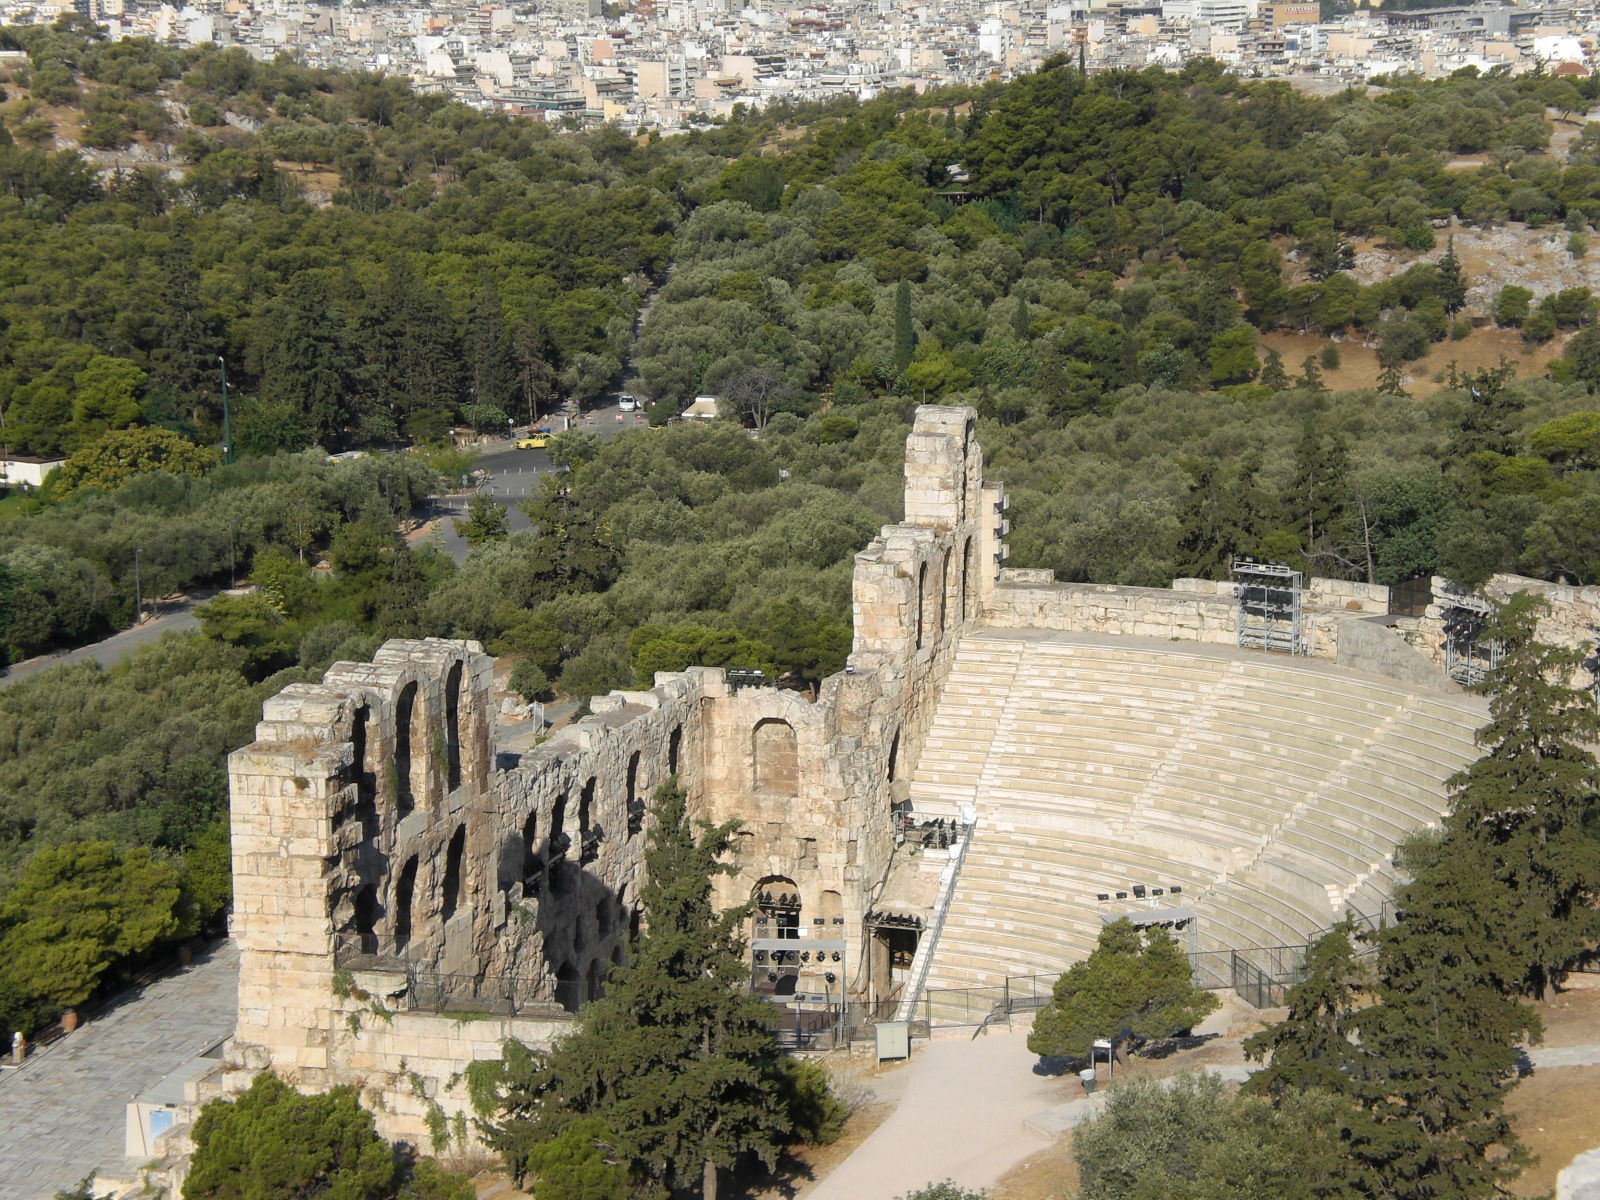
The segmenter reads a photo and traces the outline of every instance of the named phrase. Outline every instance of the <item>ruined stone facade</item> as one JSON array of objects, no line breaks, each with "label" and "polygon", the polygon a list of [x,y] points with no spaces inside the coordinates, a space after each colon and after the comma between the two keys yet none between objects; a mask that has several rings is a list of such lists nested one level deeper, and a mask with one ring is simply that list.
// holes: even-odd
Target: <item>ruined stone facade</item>
[{"label": "ruined stone facade", "polygon": [[[294,684],[266,705],[255,742],[230,758],[235,886],[234,932],[241,949],[241,1011],[232,1056],[249,1067],[271,1066],[305,1088],[350,1083],[365,1089],[386,1134],[422,1141],[467,1103],[457,1076],[466,1058],[495,1051],[503,1036],[548,1041],[583,1001],[598,995],[636,927],[649,794],[670,775],[680,779],[699,818],[740,821],[733,876],[718,880],[718,900],[731,905],[765,893],[783,898],[781,919],[798,935],[843,941],[841,960],[807,964],[798,987],[866,987],[863,918],[881,890],[894,846],[894,815],[962,631],[983,611],[1004,554],[1003,494],[984,480],[970,409],[922,407],[907,445],[906,515],[857,556],[853,602],[856,635],[846,671],[824,681],[815,700],[790,690],[733,686],[719,669],[658,676],[652,689],[596,698],[591,715],[520,754],[495,747],[490,661],[474,642],[390,641],[369,664],[336,663],[320,684]],[[495,1014],[474,1036],[446,1036],[449,1010]]]}]

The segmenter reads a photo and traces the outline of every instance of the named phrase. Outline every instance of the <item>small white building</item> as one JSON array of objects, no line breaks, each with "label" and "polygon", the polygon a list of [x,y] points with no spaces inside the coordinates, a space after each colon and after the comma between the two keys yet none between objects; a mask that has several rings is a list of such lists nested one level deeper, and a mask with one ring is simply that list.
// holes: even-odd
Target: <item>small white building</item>
[{"label": "small white building", "polygon": [[717,397],[709,395],[699,395],[682,413],[682,420],[715,420],[720,415]]},{"label": "small white building", "polygon": [[60,458],[48,459],[25,456],[0,457],[0,486],[9,487],[24,486],[34,488],[41,487],[46,476],[62,465],[65,460]]}]

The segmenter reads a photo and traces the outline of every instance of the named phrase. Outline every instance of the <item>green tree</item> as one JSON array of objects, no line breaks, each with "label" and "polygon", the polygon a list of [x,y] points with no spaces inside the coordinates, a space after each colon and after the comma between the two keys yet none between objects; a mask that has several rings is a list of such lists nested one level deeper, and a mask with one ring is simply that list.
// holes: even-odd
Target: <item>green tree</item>
[{"label": "green tree", "polygon": [[637,1179],[619,1150],[617,1136],[597,1117],[583,1117],[569,1124],[551,1141],[530,1148],[526,1160],[526,1172],[532,1179],[531,1193],[535,1200],[628,1200],[637,1194]]},{"label": "green tree", "polygon": [[1096,948],[1086,960],[1074,964],[1056,982],[1050,1003],[1039,1011],[1028,1039],[1028,1050],[1040,1056],[1086,1058],[1095,1039],[1129,1036],[1139,1041],[1165,1038],[1190,1029],[1220,1004],[1215,996],[1192,983],[1188,959],[1171,935],[1156,926],[1141,931],[1125,918],[1102,928]]},{"label": "green tree", "polygon": [[1348,920],[1330,930],[1308,948],[1299,982],[1287,993],[1287,1013],[1282,1021],[1248,1038],[1243,1045],[1247,1057],[1253,1060],[1269,1059],[1269,1065],[1254,1074],[1243,1088],[1251,1094],[1274,1096],[1315,1087],[1334,1092],[1346,1091],[1349,1076],[1359,1057],[1351,1041],[1351,1017],[1357,1008],[1358,985],[1351,924]]},{"label": "green tree", "polygon": [[468,501],[466,518],[455,518],[453,522],[457,534],[465,540],[470,548],[475,548],[485,542],[503,538],[508,531],[508,517],[505,507],[488,494],[477,493]]},{"label": "green tree", "polygon": [[1290,381],[1284,366],[1282,355],[1275,349],[1270,347],[1266,350],[1259,380],[1260,383],[1275,392],[1287,390],[1290,386]]},{"label": "green tree", "polygon": [[604,996],[583,1008],[578,1029],[545,1052],[530,1052],[510,1042],[496,1085],[498,1118],[485,1126],[491,1142],[520,1180],[532,1172],[538,1149],[584,1117],[597,1118],[616,1132],[617,1153],[651,1185],[697,1188],[705,1200],[715,1200],[720,1173],[752,1154],[770,1167],[789,1129],[775,1075],[779,1061],[770,1006],[748,994],[745,959],[739,935],[748,907],[714,911],[710,881],[732,869],[723,863],[735,826],[690,823],[685,794],[673,779],[658,788],[645,860],[646,881],[641,891],[645,931],[638,937],[628,966],[614,970]]},{"label": "green tree", "polygon": [[335,446],[355,420],[357,363],[344,323],[330,304],[321,280],[309,272],[301,274],[290,284],[278,308],[263,363],[260,396],[265,405],[280,405],[295,416],[321,445]]},{"label": "green tree", "polygon": [[1137,1079],[1121,1083],[1109,1093],[1102,1113],[1074,1130],[1073,1151],[1079,1167],[1081,1200],[1335,1200],[1355,1200],[1363,1195],[1347,1162],[1345,1136],[1360,1114],[1339,1098],[1319,1091],[1288,1094],[1276,1104],[1246,1095],[1229,1096],[1222,1081],[1214,1075],[1187,1073],[1172,1079]]},{"label": "green tree", "polygon": [[1454,315],[1464,307],[1467,293],[1467,284],[1463,274],[1460,262],[1454,250],[1453,234],[1447,241],[1447,250],[1438,262],[1435,287],[1437,296],[1447,314]]},{"label": "green tree", "polygon": [[1584,384],[1591,393],[1600,391],[1600,326],[1588,325],[1573,335],[1565,348],[1564,357],[1571,366],[1573,378]]},{"label": "green tree", "polygon": [[1213,338],[1207,353],[1210,381],[1217,386],[1247,382],[1255,377],[1260,366],[1256,353],[1257,332],[1249,326],[1240,324],[1227,328]]},{"label": "green tree", "polygon": [[41,849],[28,861],[0,908],[0,975],[21,993],[66,1009],[86,1001],[112,962],[143,953],[178,929],[175,907],[180,895],[178,871],[143,847],[120,851],[108,841],[70,843]]},{"label": "green tree", "polygon": [[518,365],[507,329],[499,294],[491,278],[485,274],[474,309],[467,339],[467,351],[472,401],[481,408],[499,410],[502,426],[506,414],[517,410],[521,394]]},{"label": "green tree", "polygon": [[195,477],[203,475],[220,463],[220,454],[213,448],[198,446],[172,431],[156,428],[133,428],[109,432],[68,457],[51,481],[55,496],[63,498],[82,488],[114,489],[133,476],[152,471],[164,471],[170,474]]},{"label": "green tree", "polygon": [[910,281],[903,279],[896,286],[894,301],[893,354],[896,371],[902,373],[910,366],[917,344],[912,314],[912,294]]},{"label": "green tree", "polygon": [[1363,1068],[1352,1083],[1365,1115],[1351,1126],[1349,1149],[1366,1193],[1404,1200],[1428,1200],[1442,1196],[1476,1200],[1499,1196],[1529,1160],[1504,1109],[1505,1092],[1515,1083],[1520,1044],[1539,1035],[1540,1023],[1534,1012],[1507,994],[1524,979],[1528,958],[1510,941],[1518,902],[1474,857],[1425,846],[1414,849],[1405,862],[1415,878],[1397,893],[1398,921],[1378,933],[1378,1002],[1355,1015],[1350,1022],[1361,1045]]},{"label": "green tree", "polygon": [[213,1099],[203,1109],[193,1129],[195,1149],[183,1187],[183,1200],[394,1200],[400,1175],[392,1148],[377,1134],[372,1115],[359,1105],[356,1089],[342,1084],[320,1095],[303,1095],[269,1072],[262,1072],[238,1100]]},{"label": "green tree", "polygon": [[1591,748],[1600,738],[1600,718],[1588,689],[1574,686],[1585,660],[1585,649],[1553,647],[1538,640],[1538,620],[1549,609],[1544,599],[1522,592],[1500,607],[1483,634],[1503,647],[1501,663],[1482,685],[1489,697],[1490,721],[1477,735],[1485,754],[1452,780],[1451,809],[1445,825],[1448,847],[1471,847],[1474,868],[1487,867],[1491,878],[1517,899],[1514,913],[1498,935],[1526,961],[1516,990],[1540,997],[1563,978],[1570,964],[1600,941],[1600,844],[1589,828],[1600,792],[1600,772]]},{"label": "green tree", "polygon": [[1534,294],[1528,289],[1511,283],[1502,287],[1496,295],[1494,307],[1494,317],[1497,323],[1503,327],[1520,327],[1529,315]]}]

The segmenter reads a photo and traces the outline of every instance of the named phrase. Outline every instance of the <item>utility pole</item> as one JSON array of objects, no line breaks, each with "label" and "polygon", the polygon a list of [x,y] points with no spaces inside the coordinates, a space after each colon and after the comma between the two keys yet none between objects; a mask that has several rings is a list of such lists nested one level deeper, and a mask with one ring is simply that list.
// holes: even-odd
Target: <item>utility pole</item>
[{"label": "utility pole", "polygon": [[236,559],[236,536],[238,525],[238,520],[230,520],[229,525],[230,557],[230,589],[237,587]]},{"label": "utility pole", "polygon": [[136,604],[134,625],[137,626],[142,617],[142,587],[140,575],[140,557],[143,549],[135,548],[134,553],[134,568],[136,599]]},{"label": "utility pole", "polygon": [[224,424],[224,445],[225,465],[231,465],[233,461],[233,443],[231,431],[231,417],[229,403],[229,394],[225,359],[219,355],[217,359],[221,370],[221,390]]}]

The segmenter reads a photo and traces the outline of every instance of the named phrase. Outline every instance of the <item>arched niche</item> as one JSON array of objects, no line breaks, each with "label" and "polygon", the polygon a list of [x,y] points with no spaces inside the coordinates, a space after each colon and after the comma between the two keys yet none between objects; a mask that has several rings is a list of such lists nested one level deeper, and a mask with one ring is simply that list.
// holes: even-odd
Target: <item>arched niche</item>
[{"label": "arched niche", "polygon": [[752,747],[754,782],[754,790],[765,795],[792,796],[797,794],[799,777],[797,739],[793,727],[785,720],[778,718],[767,718],[758,722],[752,732]]},{"label": "arched niche", "polygon": [[673,776],[679,775],[682,731],[682,725],[675,725],[670,734],[668,744],[668,775]]},{"label": "arched niche", "polygon": [[626,799],[627,831],[629,837],[637,836],[643,829],[646,807],[644,799],[640,793],[639,778],[639,770],[641,759],[641,751],[634,751],[629,758],[626,773]]},{"label": "arched niche", "polygon": [[446,922],[453,917],[459,906],[463,892],[463,864],[466,835],[465,824],[458,825],[452,836],[447,850],[446,865],[442,887],[442,917]]},{"label": "arched niche", "polygon": [[424,708],[416,681],[410,681],[401,689],[395,705],[395,752],[393,765],[397,816],[402,818],[415,809],[418,796],[428,798],[428,743]]},{"label": "arched niche", "polygon": [[969,615],[969,594],[973,591],[972,568],[972,539],[969,535],[964,542],[963,549],[960,586],[959,613],[961,621],[965,622]]},{"label": "arched niche", "polygon": [[565,961],[556,970],[555,997],[557,1002],[565,1011],[576,1013],[581,1006],[582,1000],[581,990],[582,986],[577,968],[569,961]]},{"label": "arched niche", "polygon": [[948,628],[948,604],[950,592],[951,552],[947,547],[942,553],[939,583],[938,625],[937,634],[942,637]]},{"label": "arched niche", "polygon": [[351,771],[356,793],[356,802],[351,815],[360,823],[363,843],[371,843],[377,840],[381,831],[381,825],[377,805],[375,773],[371,770],[369,739],[370,708],[364,703],[357,706],[352,714],[351,731],[352,758]]},{"label": "arched niche", "polygon": [[916,599],[915,630],[915,647],[920,650],[924,646],[925,632],[927,569],[927,562],[921,562],[918,568]]},{"label": "arched niche", "polygon": [[817,916],[821,918],[822,923],[830,927],[843,925],[843,906],[841,893],[835,890],[824,890],[819,894]]},{"label": "arched niche", "polygon": [[416,879],[418,868],[418,859],[414,854],[403,865],[396,882],[393,910],[394,914],[393,941],[395,953],[402,953],[410,941],[412,930],[412,914]]},{"label": "arched niche", "polygon": [[445,681],[446,727],[445,750],[446,757],[445,768],[446,791],[453,791],[460,787],[462,778],[461,740],[463,664],[457,659],[450,668]]},{"label": "arched niche", "polygon": [[802,904],[799,888],[791,878],[780,876],[766,876],[752,888],[752,897],[755,907],[755,936],[773,938],[798,938],[800,929]]}]

